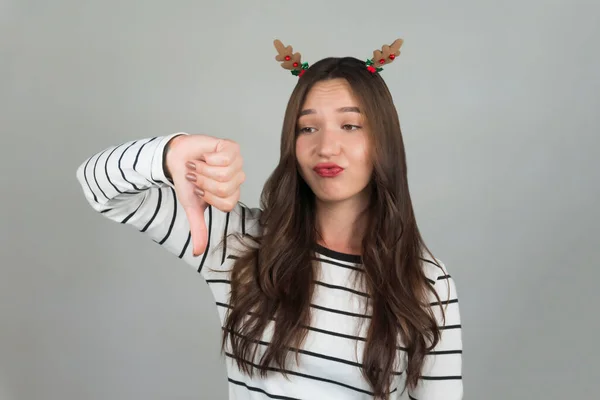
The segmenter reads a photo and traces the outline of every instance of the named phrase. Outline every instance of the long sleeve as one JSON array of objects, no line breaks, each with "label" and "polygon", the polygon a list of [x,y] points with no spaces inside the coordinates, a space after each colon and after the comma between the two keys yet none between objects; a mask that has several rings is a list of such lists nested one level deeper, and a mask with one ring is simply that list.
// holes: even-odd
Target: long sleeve
[{"label": "long sleeve", "polygon": [[445,266],[438,259],[438,263],[443,267],[443,273],[436,266],[437,274],[431,277],[436,277],[434,287],[441,301],[441,305],[445,308],[445,322],[442,318],[442,312],[436,299],[432,295],[432,307],[441,327],[441,338],[436,346],[426,357],[419,384],[415,390],[408,390],[410,400],[461,400],[463,396],[462,367],[462,327],[455,281],[448,273]]},{"label": "long sleeve", "polygon": [[208,249],[201,255],[195,258],[192,253],[191,237],[188,220],[183,208],[177,199],[173,184],[166,178],[163,168],[163,155],[165,147],[169,140],[180,133],[166,136],[137,140],[110,147],[90,157],[79,166],[76,175],[85,196],[92,208],[109,219],[135,228],[200,272],[206,265],[215,266],[222,264],[225,255],[224,250],[215,250],[226,234],[243,229],[245,209],[240,204],[230,213],[221,212],[213,207],[206,208],[205,215],[209,236]]}]

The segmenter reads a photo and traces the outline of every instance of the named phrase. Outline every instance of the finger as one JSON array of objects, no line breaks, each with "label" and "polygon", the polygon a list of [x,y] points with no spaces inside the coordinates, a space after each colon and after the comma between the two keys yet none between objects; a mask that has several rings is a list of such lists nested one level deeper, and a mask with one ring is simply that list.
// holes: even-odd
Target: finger
[{"label": "finger", "polygon": [[208,232],[205,220],[204,212],[207,206],[207,204],[203,201],[201,206],[191,206],[185,207],[185,210],[189,223],[192,240],[193,255],[198,256],[204,252],[208,242]]},{"label": "finger", "polygon": [[228,166],[232,164],[236,159],[236,158],[240,158],[238,153],[233,149],[227,148],[226,150],[215,152],[209,152],[203,154],[204,161],[209,165],[216,166]]},{"label": "finger", "polygon": [[218,196],[213,193],[205,191],[202,197],[206,202],[221,211],[226,212],[232,211],[235,207],[240,197],[240,192],[239,187],[231,196],[223,198]]},{"label": "finger", "polygon": [[240,181],[239,172],[233,179],[226,182],[220,182],[199,174],[190,172],[186,175],[186,179],[193,183],[196,187],[205,191],[206,192],[210,192],[217,196],[224,198],[233,195],[240,185]]},{"label": "finger", "polygon": [[240,171],[242,166],[242,162],[240,158],[236,158],[231,165],[227,166],[218,166],[210,165],[204,162],[198,162],[194,163],[193,169],[190,162],[190,168],[194,170],[198,174],[216,181],[220,182],[224,182],[231,181]]}]

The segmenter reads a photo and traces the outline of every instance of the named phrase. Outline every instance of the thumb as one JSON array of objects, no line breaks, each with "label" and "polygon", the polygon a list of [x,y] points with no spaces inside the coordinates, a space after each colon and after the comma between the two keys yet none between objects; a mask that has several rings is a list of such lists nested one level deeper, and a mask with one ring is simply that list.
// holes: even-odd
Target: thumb
[{"label": "thumb", "polygon": [[189,223],[194,256],[198,256],[205,252],[208,242],[208,237],[209,233],[205,219],[205,211],[208,205],[205,201],[200,201],[200,205],[190,206],[186,207],[185,210]]}]

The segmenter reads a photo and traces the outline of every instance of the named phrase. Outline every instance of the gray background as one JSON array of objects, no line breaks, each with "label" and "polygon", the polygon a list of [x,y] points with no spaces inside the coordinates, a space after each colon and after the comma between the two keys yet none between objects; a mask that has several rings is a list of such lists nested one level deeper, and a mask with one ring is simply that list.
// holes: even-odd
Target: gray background
[{"label": "gray background", "polygon": [[600,172],[596,160],[600,119],[599,3],[591,0],[535,1],[282,1],[51,1],[0,0],[1,257],[0,262],[0,400],[116,399],[226,399],[225,367],[219,355],[218,316],[207,286],[194,271],[135,231],[105,220],[87,206],[74,174],[83,159],[106,147],[129,140],[184,131],[232,138],[241,143],[248,176],[241,200],[255,207],[263,183],[278,161],[279,134],[285,105],[296,78],[276,64],[272,40],[277,37],[295,47],[310,62],[331,55],[351,55],[367,59],[374,49],[399,37],[406,39],[401,57],[383,71],[398,107],[407,148],[412,196],[423,234],[436,255],[444,261],[457,281],[463,318],[465,398],[493,400],[594,398],[600,390],[598,335],[598,201]]}]

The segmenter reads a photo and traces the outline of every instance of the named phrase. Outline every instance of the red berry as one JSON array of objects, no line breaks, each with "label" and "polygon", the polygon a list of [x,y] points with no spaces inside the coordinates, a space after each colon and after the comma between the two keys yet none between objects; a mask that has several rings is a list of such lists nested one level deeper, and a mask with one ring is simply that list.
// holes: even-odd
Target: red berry
[{"label": "red berry", "polygon": [[389,57],[392,61],[393,60],[395,59],[395,55],[394,54],[390,54]]},{"label": "red berry", "polygon": [[300,65],[296,62],[294,62],[293,65],[294,67],[298,67]]},{"label": "red berry", "polygon": [[299,74],[299,78],[300,77],[304,74],[306,70],[304,69],[302,69]]},{"label": "red berry", "polygon": [[376,68],[372,66],[368,66],[367,69],[370,70],[368,71],[372,73],[376,72]]},{"label": "red berry", "polygon": [[380,64],[384,64],[385,62],[385,58],[384,60],[383,58],[379,60],[379,62]]},{"label": "red berry", "polygon": [[285,55],[285,60],[287,61],[291,60],[291,58],[288,54],[286,57]]}]

